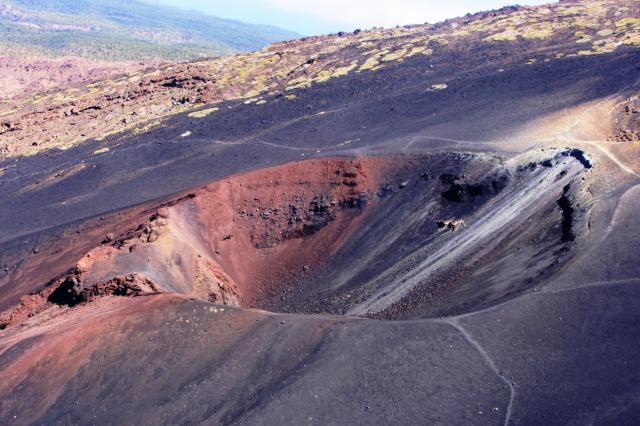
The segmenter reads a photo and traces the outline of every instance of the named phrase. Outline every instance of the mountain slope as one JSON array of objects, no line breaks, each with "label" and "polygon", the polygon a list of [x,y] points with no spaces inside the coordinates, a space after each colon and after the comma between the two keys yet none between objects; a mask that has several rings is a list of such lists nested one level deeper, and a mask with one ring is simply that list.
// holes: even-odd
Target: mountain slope
[{"label": "mountain slope", "polygon": [[27,0],[7,0],[0,3],[0,44],[7,54],[28,53],[60,56],[71,55],[110,60],[139,60],[143,58],[187,59],[203,56],[212,56],[234,52],[255,50],[275,41],[294,38],[296,34],[275,27],[247,24],[165,6],[137,1],[110,0],[106,1],[85,0],[77,1],[59,0],[49,1]]},{"label": "mountain slope", "polygon": [[[52,147],[69,146],[91,139],[127,131],[139,132],[155,127],[159,119],[223,100],[263,97],[265,102],[311,88],[322,87],[329,81],[362,77],[373,78],[382,70],[393,71],[398,64],[415,65],[416,71],[424,76],[421,81],[423,88],[449,94],[455,87],[447,89],[455,79],[464,80],[472,69],[500,77],[501,70],[517,67],[541,68],[601,59],[612,52],[624,52],[640,45],[640,8],[636,2],[624,2],[620,9],[615,8],[616,2],[566,2],[538,8],[511,8],[448,21],[437,25],[420,25],[334,36],[323,36],[275,44],[261,51],[216,59],[173,65],[47,95],[40,94],[19,101],[0,103],[0,116],[7,125],[1,130],[0,156],[39,152]],[[94,121],[115,114],[117,119]],[[554,76],[550,84],[564,76]]]}]

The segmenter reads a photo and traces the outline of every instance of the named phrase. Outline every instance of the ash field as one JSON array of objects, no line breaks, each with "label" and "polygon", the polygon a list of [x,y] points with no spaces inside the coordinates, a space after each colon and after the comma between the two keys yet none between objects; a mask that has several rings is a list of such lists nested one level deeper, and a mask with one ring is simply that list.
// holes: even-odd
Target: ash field
[{"label": "ash field", "polygon": [[640,251],[640,4],[617,1],[566,1],[538,7],[511,7],[439,23],[315,37],[274,44],[258,52],[168,65],[0,101],[0,424],[523,424],[635,424],[640,413]]}]

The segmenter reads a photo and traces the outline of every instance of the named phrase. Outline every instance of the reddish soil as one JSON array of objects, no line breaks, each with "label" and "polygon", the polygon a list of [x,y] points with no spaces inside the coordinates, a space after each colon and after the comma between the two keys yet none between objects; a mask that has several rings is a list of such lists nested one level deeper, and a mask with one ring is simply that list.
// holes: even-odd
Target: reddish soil
[{"label": "reddish soil", "polygon": [[105,296],[136,296],[161,292],[171,292],[226,305],[260,307],[263,300],[282,288],[301,281],[335,253],[365,218],[369,206],[375,204],[375,195],[395,172],[412,164],[397,157],[372,157],[353,159],[324,159],[293,163],[231,177],[156,206],[122,214],[115,220],[107,218],[106,232],[99,237],[99,228],[91,233],[93,240],[100,239],[101,243],[89,250],[67,271],[50,280],[43,290],[21,298],[18,306],[4,312],[0,317],[0,326],[4,328],[14,326],[54,305],[72,307]]},{"label": "reddish soil", "polygon": [[[74,225],[62,232],[53,232],[32,241],[25,235],[25,240],[18,239],[11,253],[3,252],[1,258],[4,275],[0,278],[0,311],[4,310],[13,305],[24,295],[42,290],[44,285],[53,278],[64,275],[74,268],[75,263],[98,245],[108,233],[119,233],[121,229],[126,229],[133,222],[139,222],[143,211],[152,208],[153,204],[148,203],[137,208],[119,212],[115,214],[96,217],[85,220]],[[64,240],[64,244],[59,243]]]},{"label": "reddish soil", "polygon": [[608,139],[615,142],[640,142],[640,96],[632,96],[615,105],[614,123],[612,135]]},{"label": "reddish soil", "polygon": [[[20,417],[20,422],[37,423],[38,417],[44,415],[67,392],[65,385],[85,369],[95,371],[104,360],[101,354],[116,348],[127,348],[128,355],[148,361],[159,358],[142,345],[129,343],[129,332],[141,336],[146,344],[176,343],[177,336],[191,336],[194,341],[181,343],[176,346],[187,352],[180,359],[188,360],[188,356],[205,356],[208,363],[227,360],[223,353],[221,358],[217,351],[241,344],[251,339],[251,333],[256,327],[273,324],[281,327],[280,322],[256,312],[227,309],[200,302],[193,302],[179,296],[166,294],[152,297],[128,298],[104,297],[90,304],[84,304],[72,310],[53,308],[63,313],[33,321],[30,328],[17,328],[0,331],[0,354],[6,362],[0,372],[0,392],[3,396],[12,389],[40,387],[48,389],[47,395],[31,402],[29,411]],[[326,327],[334,321],[310,320],[313,327],[306,327],[300,341],[296,342],[288,363],[282,362],[281,367],[294,366],[303,348],[317,345]],[[0,402],[4,414],[17,407],[6,398]],[[180,374],[160,375],[177,385],[181,382]],[[25,350],[18,358],[13,356],[13,344]],[[100,391],[86,390],[98,401]],[[109,378],[93,381],[108,387]],[[191,370],[199,368],[187,361],[184,366]],[[166,356],[172,353],[163,349]],[[252,370],[242,368],[247,374]],[[122,358],[124,364],[130,364]],[[126,375],[132,378],[137,375]]]},{"label": "reddish soil", "polygon": [[[129,303],[121,298],[105,297],[93,304],[84,305],[73,311],[63,310],[46,318],[36,318],[30,329],[19,329],[4,331],[3,341],[8,345],[15,340],[20,341],[38,337],[54,326],[57,330],[53,339],[45,339],[34,345],[26,356],[13,360],[9,369],[4,371],[0,377],[0,388],[3,392],[20,383],[30,383],[37,375],[39,383],[46,383],[50,380],[69,379],[85,365],[91,362],[91,356],[102,341],[102,336],[118,324],[121,318],[133,309],[142,312],[154,310],[154,306],[168,302],[168,297],[155,299],[142,299]],[[60,394],[61,389],[51,391],[47,397],[35,403],[33,407],[35,413],[51,404]],[[0,348],[0,353],[7,347]],[[82,327],[77,326],[82,322]]]},{"label": "reddish soil", "polygon": [[340,247],[365,216],[365,210],[373,201],[372,195],[377,192],[393,169],[400,165],[397,160],[385,158],[369,158],[354,160],[323,160],[302,162],[256,172],[210,185],[191,202],[177,207],[180,214],[194,218],[206,232],[203,236],[203,242],[215,259],[237,284],[247,305],[258,305],[270,287],[301,278],[310,273]]},{"label": "reddish soil", "polygon": [[30,93],[34,93],[49,90],[62,89],[77,84],[83,84],[121,74],[133,72],[153,64],[146,64],[134,62],[110,62],[71,57],[54,59],[46,58],[32,58],[0,57],[0,99],[18,98]]}]

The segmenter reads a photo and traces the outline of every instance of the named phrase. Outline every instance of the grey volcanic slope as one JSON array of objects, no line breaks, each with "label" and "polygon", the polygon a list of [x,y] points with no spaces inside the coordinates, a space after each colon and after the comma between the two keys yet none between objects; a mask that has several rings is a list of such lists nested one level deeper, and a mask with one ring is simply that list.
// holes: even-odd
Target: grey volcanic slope
[{"label": "grey volcanic slope", "polygon": [[[461,74],[449,91],[424,92],[424,79],[416,72],[432,62],[418,57],[409,59],[401,65],[375,73],[356,75],[330,81],[309,91],[299,91],[297,103],[278,98],[266,108],[256,108],[241,102],[226,102],[217,115],[195,120],[182,114],[167,120],[166,127],[143,134],[111,138],[104,143],[86,144],[63,151],[54,150],[44,154],[7,160],[0,165],[6,171],[0,178],[0,194],[12,194],[0,207],[0,241],[7,242],[19,235],[90,217],[175,193],[236,173],[294,160],[330,155],[396,152],[413,153],[448,150],[509,150],[509,140],[495,144],[528,122],[540,117],[630,90],[637,78],[635,73],[640,55],[635,49],[622,53],[575,58],[532,66],[524,65],[501,73],[456,71],[460,66],[453,63],[466,58],[454,58],[430,80]],[[71,170],[80,163],[86,166],[80,171],[44,186],[35,184],[59,172]],[[107,146],[113,149],[104,156],[92,156],[94,150]],[[545,142],[525,135],[525,147]],[[187,129],[193,135],[186,139],[179,137]],[[352,143],[337,146],[348,139]]]},{"label": "grey volcanic slope", "polygon": [[[509,389],[471,344],[451,326],[425,322],[403,323],[350,320],[338,317],[304,317],[266,314],[228,309],[221,312],[204,303],[165,297],[155,301],[141,300],[115,314],[126,318],[125,323],[115,322],[105,327],[98,326],[96,352],[87,360],[74,356],[69,366],[76,376],[57,392],[59,400],[38,418],[39,403],[29,409],[24,404],[36,403],[28,378],[2,409],[9,420],[15,415],[20,423],[74,424],[105,420],[141,424],[174,423],[298,424],[303,423],[336,424],[350,423],[363,424],[372,420],[394,422],[403,418],[435,423],[441,422],[495,424],[503,417],[509,397]],[[16,348],[1,355],[4,364],[25,348]],[[120,393],[118,404],[103,396]],[[121,365],[116,375],[108,371],[114,363]],[[75,354],[84,343],[78,341],[71,350]],[[39,345],[36,339],[26,345]],[[96,327],[92,320],[86,328]],[[83,409],[68,409],[76,405]]]},{"label": "grey volcanic slope", "polygon": [[[390,424],[635,424],[640,413],[640,364],[637,303],[640,296],[639,187],[637,144],[608,143],[594,128],[603,123],[615,103],[637,93],[638,49],[622,48],[614,52],[511,67],[475,68],[476,59],[453,53],[429,81],[449,77],[447,90],[428,90],[421,73],[431,62],[416,56],[373,73],[353,74],[294,92],[296,103],[278,96],[262,109],[237,100],[221,104],[219,113],[198,120],[185,114],[167,118],[165,127],[139,135],[130,133],[70,148],[4,161],[0,178],[1,306],[8,309],[27,293],[41,290],[48,280],[68,270],[106,235],[126,228],[132,209],[150,208],[229,176],[305,159],[443,155],[441,164],[394,182],[390,197],[373,195],[363,222],[380,235],[361,227],[351,232],[355,256],[347,257],[348,240],[315,276],[300,282],[323,295],[349,267],[363,266],[355,276],[369,278],[367,267],[393,271],[396,278],[379,283],[358,279],[345,285],[362,300],[318,303],[313,292],[292,286],[291,299],[267,298],[259,307],[296,313],[276,313],[217,305],[182,295],[169,294],[130,298],[107,297],[71,308],[56,306],[0,333],[0,419],[6,424]],[[444,216],[425,216],[423,225],[408,229],[380,261],[366,264],[367,244],[386,243],[403,220],[413,220],[426,193]],[[501,167],[510,171],[508,185],[465,203],[461,190]],[[434,220],[465,219],[465,226],[438,234]],[[428,280],[413,280],[424,272],[445,271],[441,292]],[[111,149],[102,155],[92,155],[100,146]],[[378,304],[398,288],[400,295]],[[446,177],[448,167],[460,177]]]}]

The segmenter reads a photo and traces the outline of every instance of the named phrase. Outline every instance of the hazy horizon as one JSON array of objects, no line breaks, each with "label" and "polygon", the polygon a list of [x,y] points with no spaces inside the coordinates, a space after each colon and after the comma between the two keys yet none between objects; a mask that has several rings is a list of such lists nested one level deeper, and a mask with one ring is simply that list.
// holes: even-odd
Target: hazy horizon
[{"label": "hazy horizon", "polygon": [[[494,9],[515,3],[503,0],[482,0],[478,1],[460,0],[453,0],[445,4],[432,0],[397,0],[393,3],[385,2],[368,2],[364,0],[354,0],[347,2],[335,0],[236,0],[232,3],[220,0],[152,0],[159,3],[203,12],[223,18],[233,19],[256,24],[273,25],[305,35],[325,34],[340,31],[351,31],[357,28],[366,29],[376,26],[392,27],[397,25],[416,24],[427,22],[434,23],[442,20],[480,11]],[[520,5],[537,5],[556,2],[534,0],[517,1]]]}]

